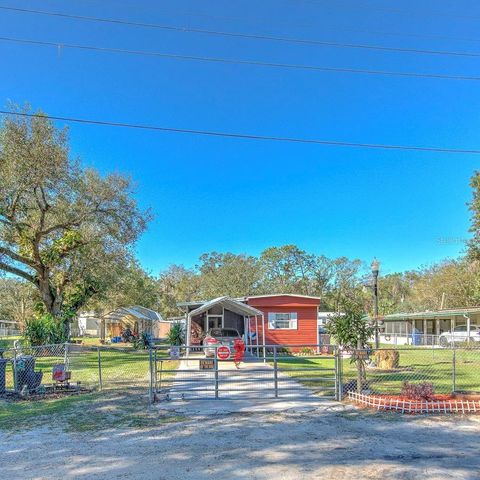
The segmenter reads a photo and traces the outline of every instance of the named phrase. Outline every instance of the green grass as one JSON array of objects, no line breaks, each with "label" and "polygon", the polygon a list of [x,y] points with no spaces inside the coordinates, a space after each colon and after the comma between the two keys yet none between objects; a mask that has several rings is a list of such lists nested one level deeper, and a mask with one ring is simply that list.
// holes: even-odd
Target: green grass
[{"label": "green grass", "polygon": [[169,415],[161,414],[153,407],[148,406],[148,401],[145,395],[109,392],[101,393],[82,394],[54,399],[16,402],[10,403],[0,400],[0,431],[9,432],[29,429],[46,426],[59,428],[69,432],[84,432],[123,428],[133,428],[138,429],[155,427],[162,424],[183,421],[187,418],[173,414]]},{"label": "green grass", "polygon": [[[321,356],[314,358],[306,358],[298,356],[280,358],[277,363],[279,370],[303,384],[313,389],[319,394],[323,396],[333,396],[335,391],[331,388],[335,387],[335,361],[333,357]],[[279,384],[279,389],[283,387],[281,378]]]},{"label": "green grass", "polygon": [[18,340],[22,340],[20,336],[8,336],[10,337],[6,337],[0,338],[0,349],[4,349],[13,348],[14,341]]},{"label": "green grass", "polygon": [[[100,356],[101,374],[103,388],[148,387],[150,378],[149,353],[145,350],[135,350],[131,348],[122,349],[118,348],[100,347]],[[69,369],[72,373],[71,382],[75,383],[79,382],[87,388],[98,388],[100,384],[99,361],[98,350],[95,346],[87,350],[83,347],[69,346],[68,361]],[[43,351],[37,351],[35,369],[43,371],[42,384],[52,384],[52,369],[54,365],[64,362],[64,351],[62,346],[55,352],[47,350]],[[13,388],[13,370],[10,365],[7,369],[7,388]],[[177,369],[177,362],[168,362],[167,369]],[[157,353],[159,357],[166,357],[166,351]],[[26,353],[31,353],[27,348]]]},{"label": "green grass", "polygon": [[[450,393],[453,389],[453,354],[451,349],[411,348],[401,348],[400,353],[400,361],[399,368],[394,370],[381,370],[373,368],[367,368],[367,380],[371,389],[379,393],[400,393],[404,381],[415,382],[432,382],[436,393]],[[309,387],[318,388],[332,385],[333,381],[320,380],[321,377],[333,377],[333,371],[323,370],[334,368],[334,359],[320,356],[318,358],[310,359],[299,357],[293,357],[279,361],[279,368],[286,373]],[[457,349],[455,367],[455,391],[480,392],[480,349]],[[350,380],[356,380],[356,366],[348,358],[344,358],[342,380],[344,384]],[[311,369],[307,371],[297,371],[297,367]],[[309,377],[319,380],[305,380]]]}]

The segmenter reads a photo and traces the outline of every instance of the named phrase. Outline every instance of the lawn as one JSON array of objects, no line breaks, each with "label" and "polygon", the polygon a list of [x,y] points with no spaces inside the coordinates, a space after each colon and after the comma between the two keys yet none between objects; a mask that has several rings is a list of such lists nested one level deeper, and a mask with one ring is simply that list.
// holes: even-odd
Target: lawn
[{"label": "lawn", "polygon": [[0,431],[9,432],[27,430],[37,427],[47,426],[51,428],[56,427],[68,432],[76,432],[95,431],[118,428],[147,428],[166,423],[182,421],[186,419],[173,413],[160,415],[157,409],[148,406],[145,393],[109,391],[110,392],[82,394],[53,399],[15,402],[8,402],[0,400]]},{"label": "lawn", "polygon": [[[100,387],[100,377],[103,388],[148,387],[150,378],[149,355],[148,350],[135,350],[130,347],[123,348],[115,347],[89,347],[70,345],[68,349],[68,368],[72,373],[71,382],[80,382],[83,386],[94,389]],[[35,369],[43,371],[42,385],[52,383],[52,369],[55,364],[64,363],[65,351],[63,345],[55,349],[26,349],[24,353],[29,354],[35,352],[36,362]],[[7,369],[7,388],[13,388],[13,374],[11,364]],[[169,362],[168,370],[176,368],[176,362]],[[166,350],[157,352],[158,356],[166,357]]]},{"label": "lawn", "polygon": [[[450,393],[453,389],[453,353],[452,349],[426,348],[410,348],[399,349],[400,355],[399,369],[389,370],[367,369],[367,380],[371,389],[380,393],[399,393],[404,381],[415,382],[432,382],[437,393]],[[278,362],[279,368],[290,376],[310,387],[317,388],[332,386],[334,384],[333,379],[334,359],[330,357],[322,357],[305,359],[307,358],[298,357],[284,358]],[[480,392],[480,349],[455,349],[455,391],[461,391]],[[343,358],[342,384],[356,379],[356,366],[350,362],[350,358]]]},{"label": "lawn", "polygon": [[16,340],[21,340],[21,337],[19,336],[7,336],[9,337],[4,337],[0,338],[0,349],[4,349],[13,348],[13,345]]}]

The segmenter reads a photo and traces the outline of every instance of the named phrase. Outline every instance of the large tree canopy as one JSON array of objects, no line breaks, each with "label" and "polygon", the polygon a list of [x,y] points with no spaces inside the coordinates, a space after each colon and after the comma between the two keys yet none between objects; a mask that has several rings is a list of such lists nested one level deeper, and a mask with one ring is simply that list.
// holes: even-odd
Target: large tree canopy
[{"label": "large tree canopy", "polygon": [[112,279],[116,268],[122,265],[129,256],[129,249],[146,226],[148,215],[140,211],[132,196],[130,180],[120,175],[101,176],[96,170],[83,168],[70,154],[66,129],[58,129],[46,116],[5,118],[0,130],[0,268],[33,284],[38,290],[46,311],[56,316],[77,310],[90,297]]}]

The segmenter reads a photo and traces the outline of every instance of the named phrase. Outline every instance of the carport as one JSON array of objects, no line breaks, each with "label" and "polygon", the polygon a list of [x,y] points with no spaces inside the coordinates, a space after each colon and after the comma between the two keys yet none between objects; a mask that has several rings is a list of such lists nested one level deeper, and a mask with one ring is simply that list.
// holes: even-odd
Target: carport
[{"label": "carport", "polygon": [[118,336],[128,327],[134,333],[140,335],[145,332],[155,337],[158,335],[158,330],[159,324],[162,320],[161,315],[157,312],[141,306],[132,306],[130,307],[121,307],[107,313],[101,317],[101,337],[103,340],[107,336],[111,338]]},{"label": "carport", "polygon": [[[187,347],[198,345],[200,341],[200,333],[204,333],[210,328],[236,328],[244,338],[247,345],[256,344],[257,350],[262,347],[265,356],[265,337],[263,312],[244,303],[227,296],[223,296],[209,301],[192,310],[187,313],[186,343]],[[259,336],[259,316],[261,320],[261,332],[262,340],[260,344]],[[250,333],[256,332],[254,343],[251,340]],[[187,348],[187,355],[191,349]]]}]

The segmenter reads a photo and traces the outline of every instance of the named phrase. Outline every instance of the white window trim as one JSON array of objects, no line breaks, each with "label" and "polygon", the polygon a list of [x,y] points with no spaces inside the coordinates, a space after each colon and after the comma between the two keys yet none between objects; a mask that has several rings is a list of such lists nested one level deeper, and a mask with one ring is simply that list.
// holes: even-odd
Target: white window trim
[{"label": "white window trim", "polygon": [[[268,312],[268,330],[298,330],[298,316],[297,312]],[[289,321],[290,327],[277,327],[273,326],[276,321],[276,315],[289,315],[290,317]]]}]

